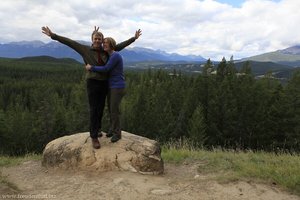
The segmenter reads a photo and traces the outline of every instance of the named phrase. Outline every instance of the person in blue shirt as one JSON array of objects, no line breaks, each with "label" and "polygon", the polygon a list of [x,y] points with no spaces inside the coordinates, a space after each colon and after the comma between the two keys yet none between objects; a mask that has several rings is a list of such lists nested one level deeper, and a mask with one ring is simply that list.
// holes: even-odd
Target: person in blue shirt
[{"label": "person in blue shirt", "polygon": [[103,45],[103,49],[109,54],[109,59],[107,63],[103,66],[93,66],[89,64],[86,65],[86,69],[93,72],[109,72],[109,79],[108,77],[109,85],[109,90],[108,99],[110,118],[110,130],[113,135],[110,142],[116,142],[121,139],[120,111],[120,107],[121,101],[125,93],[125,80],[123,68],[123,61],[122,56],[115,50],[116,42],[112,37],[108,37],[104,39]]}]

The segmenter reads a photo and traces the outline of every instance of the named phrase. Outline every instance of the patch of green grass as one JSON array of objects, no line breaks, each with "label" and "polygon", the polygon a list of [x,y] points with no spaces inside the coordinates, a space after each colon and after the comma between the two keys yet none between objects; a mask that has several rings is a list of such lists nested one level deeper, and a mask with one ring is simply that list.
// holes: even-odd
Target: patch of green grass
[{"label": "patch of green grass", "polygon": [[12,156],[8,156],[0,155],[0,167],[8,166],[12,166],[17,165],[23,162],[30,160],[40,160],[42,156],[43,155],[35,154],[25,154],[27,155],[18,157]]},{"label": "patch of green grass", "polygon": [[300,195],[300,154],[295,154],[293,155],[285,153],[275,154],[276,153],[256,152],[249,151],[245,152],[228,151],[218,150],[209,151],[203,150],[197,150],[186,146],[182,148],[169,146],[162,147],[162,156],[165,161],[170,162],[180,163],[187,160],[200,161],[201,164],[198,169],[200,173],[213,173],[217,174],[219,179],[224,180],[242,180],[246,179],[257,180],[278,185],[289,190],[294,193]]}]

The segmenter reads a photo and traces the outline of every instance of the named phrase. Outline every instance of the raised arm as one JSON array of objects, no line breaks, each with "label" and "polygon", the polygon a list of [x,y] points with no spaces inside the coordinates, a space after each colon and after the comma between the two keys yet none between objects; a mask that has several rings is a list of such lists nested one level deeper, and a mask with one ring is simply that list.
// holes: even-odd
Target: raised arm
[{"label": "raised arm", "polygon": [[58,34],[53,33],[49,27],[45,26],[43,27],[42,28],[42,33],[43,33],[48,36],[52,38],[51,39],[59,41],[59,42],[68,46],[73,49],[78,53],[82,55],[83,55],[84,50],[84,45],[81,44],[75,41],[65,37],[57,35]]},{"label": "raised arm", "polygon": [[135,33],[134,37],[131,37],[131,38],[127,40],[117,44],[115,48],[116,51],[120,51],[131,44],[142,35],[142,32],[139,28]]}]

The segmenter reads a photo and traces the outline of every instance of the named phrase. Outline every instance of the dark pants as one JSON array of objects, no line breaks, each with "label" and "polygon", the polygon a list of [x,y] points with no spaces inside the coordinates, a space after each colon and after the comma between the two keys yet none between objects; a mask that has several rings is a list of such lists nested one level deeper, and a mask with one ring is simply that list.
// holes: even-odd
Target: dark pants
[{"label": "dark pants", "polygon": [[106,80],[101,80],[87,79],[87,89],[89,105],[90,117],[90,137],[93,138],[97,138],[99,130],[100,131],[101,131],[102,125],[102,120],[103,112],[105,107],[105,103],[106,97],[108,93],[108,81]]},{"label": "dark pants", "polygon": [[125,89],[123,88],[111,88],[109,91],[108,95],[108,99],[110,118],[110,129],[111,133],[116,134],[121,134],[121,130],[120,115],[121,115],[120,108],[121,101],[123,97],[125,94]]}]

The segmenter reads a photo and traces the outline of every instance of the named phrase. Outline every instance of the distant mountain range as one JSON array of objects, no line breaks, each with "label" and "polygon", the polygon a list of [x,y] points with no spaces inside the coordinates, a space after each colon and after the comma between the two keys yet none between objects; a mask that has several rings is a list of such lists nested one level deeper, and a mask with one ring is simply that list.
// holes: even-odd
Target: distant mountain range
[{"label": "distant mountain range", "polygon": [[[5,44],[0,44],[0,57],[15,58],[29,57],[36,56],[49,56],[57,58],[72,58],[80,62],[83,62],[81,56],[76,52],[67,46],[57,42],[44,43],[40,41],[22,41],[20,42],[13,42]],[[200,62],[207,61],[202,56],[186,55],[182,55],[174,53],[170,54],[160,50],[154,50],[146,48],[136,47],[133,48],[129,47],[120,52],[123,57],[126,63],[139,62],[153,61],[176,62]],[[77,41],[85,45],[89,45],[89,43],[84,41]]]},{"label": "distant mountain range", "polygon": [[[129,47],[120,52],[123,57],[124,57],[125,65],[128,69],[141,70],[151,68],[157,69],[158,68],[172,71],[175,69],[190,73],[201,73],[203,65],[207,60],[201,56],[172,54],[159,50],[154,50],[146,48],[136,47],[133,48]],[[0,57],[13,58],[23,58],[19,60],[31,60],[43,62],[51,61],[60,62],[62,61],[67,62],[83,62],[81,56],[76,52],[70,48],[62,44],[52,41],[50,43],[46,43],[39,41],[22,41],[20,42],[13,42],[5,44],[0,44]],[[300,45],[296,45],[285,49],[266,53],[233,61],[235,62],[235,66],[238,70],[242,68],[245,63],[249,61],[252,71],[255,76],[261,76],[268,72],[272,72],[278,78],[284,77],[288,80],[294,72],[300,69]],[[83,41],[77,41],[83,44],[90,45],[90,43]],[[213,61],[215,67],[221,61]]]},{"label": "distant mountain range", "polygon": [[254,56],[246,58],[244,58],[240,61],[252,60],[250,61],[265,62],[271,62],[279,64],[286,65],[294,67],[300,67],[300,45],[296,45],[282,50],[278,50],[273,52],[270,52],[259,55]]},{"label": "distant mountain range", "polygon": [[[67,46],[55,41],[52,41],[48,43],[45,43],[41,41],[21,41],[19,42],[13,42],[4,44],[0,44],[0,57],[14,58],[18,58],[34,56],[49,56],[57,58],[72,58],[80,62],[83,62],[81,56],[76,52]],[[189,55],[182,55],[174,53],[170,54],[160,50],[153,50],[148,48],[134,47],[128,47],[120,52],[123,57],[126,63],[149,62],[176,62],[178,63],[183,62],[202,63],[208,60],[201,56]],[[236,63],[247,61],[247,60],[259,62],[270,62],[286,66],[299,67],[300,65],[300,45],[296,45],[282,50],[279,50],[241,59],[236,61]],[[77,41],[88,46],[91,43],[84,41]]]},{"label": "distant mountain range", "polygon": [[295,72],[300,70],[300,45],[294,45],[296,46],[289,47],[285,49],[279,50],[258,55],[241,59],[242,60],[235,61],[235,65],[238,70],[243,66],[245,62],[250,62],[251,70],[258,78],[264,76],[268,72],[272,72],[273,76],[278,79],[284,82],[290,79]]}]

